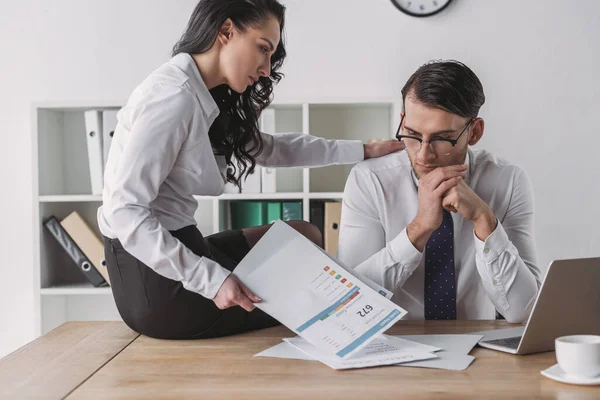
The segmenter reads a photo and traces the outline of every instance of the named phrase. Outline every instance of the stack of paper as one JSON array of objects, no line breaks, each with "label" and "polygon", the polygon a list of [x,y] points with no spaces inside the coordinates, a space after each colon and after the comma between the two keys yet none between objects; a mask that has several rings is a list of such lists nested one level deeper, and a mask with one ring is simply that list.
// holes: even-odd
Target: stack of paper
[{"label": "stack of paper", "polygon": [[329,356],[320,352],[317,348],[298,336],[290,339],[284,339],[284,341],[314,359],[334,369],[344,369],[370,367],[396,364],[421,360],[427,360],[437,358],[432,352],[438,350],[432,347],[420,345],[401,339],[390,336],[381,335],[351,357],[347,359],[341,359],[335,356]]},{"label": "stack of paper", "polygon": [[389,300],[390,293],[381,287],[350,272],[295,230],[281,221],[277,221],[251,250],[233,272],[253,292],[264,300],[255,305],[279,321],[327,356],[335,356],[341,359],[348,358],[357,353],[404,316],[407,312]]},{"label": "stack of paper", "polygon": [[[286,339],[280,344],[255,355],[257,357],[263,357],[320,361],[334,369],[345,369],[394,364],[399,366],[431,368],[461,371],[467,369],[475,357],[467,355],[482,337],[481,335],[470,335],[418,335],[396,336],[382,335],[350,359],[344,360],[331,359],[298,337],[291,339]],[[392,363],[393,358],[402,360]]]},{"label": "stack of paper", "polygon": [[299,336],[293,338],[285,339],[283,343],[256,355],[262,357],[288,358],[310,360],[317,360],[334,369],[341,369],[360,368],[404,363],[438,358],[433,352],[440,350],[439,348],[408,341],[394,336],[381,335],[351,357],[343,360],[338,357],[325,354]]}]

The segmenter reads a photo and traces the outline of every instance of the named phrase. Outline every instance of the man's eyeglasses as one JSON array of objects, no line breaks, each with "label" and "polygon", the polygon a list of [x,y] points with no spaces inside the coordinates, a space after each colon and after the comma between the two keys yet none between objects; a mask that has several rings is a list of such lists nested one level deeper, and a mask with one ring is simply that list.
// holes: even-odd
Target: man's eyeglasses
[{"label": "man's eyeglasses", "polygon": [[473,117],[467,124],[456,139],[437,139],[425,140],[419,137],[408,135],[402,127],[405,115],[403,115],[395,137],[404,143],[408,152],[418,153],[421,149],[423,142],[428,143],[432,152],[439,156],[445,156],[450,155],[461,136],[475,119]]}]

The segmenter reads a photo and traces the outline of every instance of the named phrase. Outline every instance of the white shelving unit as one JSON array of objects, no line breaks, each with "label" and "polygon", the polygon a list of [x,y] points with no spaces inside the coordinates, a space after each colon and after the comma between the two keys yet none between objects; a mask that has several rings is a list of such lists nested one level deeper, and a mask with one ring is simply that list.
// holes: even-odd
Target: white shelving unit
[{"label": "white shelving unit", "polygon": [[[101,204],[101,196],[91,195],[84,118],[84,111],[118,109],[121,103],[109,103],[55,103],[35,104],[32,110],[33,125],[34,195],[34,270],[36,294],[36,323],[38,334],[42,334],[68,320],[120,320],[109,287],[96,288],[89,284],[42,225],[46,218],[53,215],[61,219],[76,210],[100,236],[95,213]],[[393,137],[399,120],[400,107],[394,101],[377,99],[351,101],[347,100],[321,102],[275,103],[270,106],[275,110],[276,132],[301,132],[332,139],[359,139],[365,143],[369,140]],[[347,177],[352,165],[309,169],[303,168],[277,169],[277,193],[256,193],[224,194],[216,198],[197,196],[199,206],[196,215],[197,226],[205,236],[229,228],[229,202],[237,200],[302,200],[304,220],[309,220],[310,202],[314,200],[340,200]]]}]

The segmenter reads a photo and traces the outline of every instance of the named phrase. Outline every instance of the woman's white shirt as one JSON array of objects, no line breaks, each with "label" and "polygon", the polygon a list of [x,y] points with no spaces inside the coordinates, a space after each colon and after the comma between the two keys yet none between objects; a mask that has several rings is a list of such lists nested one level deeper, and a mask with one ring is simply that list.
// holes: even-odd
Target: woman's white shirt
[{"label": "woman's white shirt", "polygon": [[[128,252],[158,273],[170,279],[182,282],[184,287],[212,300],[230,272],[212,260],[196,255],[171,235],[170,231],[197,224],[194,215],[198,205],[193,195],[217,196],[223,193],[226,176],[225,157],[213,154],[208,134],[210,127],[220,112],[189,53],[180,53],[156,70],[134,90],[127,103],[118,113],[118,124],[113,138],[104,176],[103,203],[98,212],[99,229],[104,236],[118,239]],[[293,133],[273,135],[262,133],[265,150],[256,158],[259,165],[275,167],[305,167],[357,163],[365,157],[361,141],[327,140],[300,133]]]}]

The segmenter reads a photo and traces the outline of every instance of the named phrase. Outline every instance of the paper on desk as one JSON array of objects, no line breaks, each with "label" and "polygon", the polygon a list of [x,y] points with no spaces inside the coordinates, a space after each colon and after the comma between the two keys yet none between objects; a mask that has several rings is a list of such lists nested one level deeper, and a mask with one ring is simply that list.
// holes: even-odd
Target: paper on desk
[{"label": "paper on desk", "polygon": [[404,339],[410,341],[432,346],[436,346],[448,352],[457,354],[468,355],[472,349],[476,346],[483,336],[482,335],[466,334],[437,334],[435,335],[400,335],[395,337]]},{"label": "paper on desk", "polygon": [[443,335],[403,335],[399,337],[407,340],[440,347],[445,349],[436,353],[438,358],[434,360],[417,361],[398,365],[408,367],[416,367],[442,369],[459,371],[466,370],[475,358],[468,354],[483,336],[479,335],[441,334]]},{"label": "paper on desk", "polygon": [[494,330],[475,332],[469,333],[469,335],[483,335],[483,338],[479,341],[486,341],[513,337],[522,336],[525,330],[525,326],[519,326],[519,327]]},{"label": "paper on desk", "polygon": [[[285,341],[259,353],[254,355],[256,357],[281,358],[286,359],[315,360],[315,359]],[[415,351],[431,353],[442,350],[441,348],[404,339],[400,337],[395,337],[396,343],[402,345],[403,350],[408,351],[416,350]],[[386,341],[390,336],[384,334],[378,337]],[[364,348],[369,348],[370,344]]]},{"label": "paper on desk", "polygon": [[398,336],[386,335],[384,334],[379,337],[386,340],[389,339],[393,340],[397,345],[402,347],[403,350],[411,351],[413,350],[418,351],[422,351],[426,352],[431,353],[437,352],[443,350],[443,348],[425,343],[424,342],[414,341],[402,336]]},{"label": "paper on desk", "polygon": [[[443,350],[434,353],[439,358],[428,360],[411,362],[395,365],[409,367],[417,367],[441,369],[461,371],[466,369],[472,363],[474,357],[467,355],[480,339],[481,335],[470,335],[411,335],[395,336],[396,338],[407,340],[410,344],[408,349],[413,348],[424,351],[435,351],[441,348],[449,348],[453,351]],[[280,344],[255,355],[259,357],[266,357],[309,360],[315,360],[286,342]],[[385,338],[389,338],[389,335],[381,335]]]},{"label": "paper on desk", "polygon": [[404,367],[417,367],[461,371],[467,369],[475,358],[473,356],[454,353],[443,350],[442,351],[435,353],[438,358],[434,360],[429,360],[412,362],[400,364],[396,364],[397,366]]},{"label": "paper on desk", "polygon": [[351,357],[343,360],[338,357],[325,354],[316,347],[299,336],[295,336],[297,337],[284,339],[284,341],[333,369],[344,369],[361,368],[378,366],[395,364],[412,361],[433,359],[437,357],[435,354],[410,348],[410,343],[404,340],[400,340],[393,337],[383,338],[376,338],[361,350],[357,352]]},{"label": "paper on desk", "polygon": [[234,274],[254,293],[264,300],[255,306],[264,311],[322,351],[345,359],[357,352],[403,317],[407,312],[395,304],[338,264],[325,253],[317,250],[314,244],[282,221],[277,220],[234,270]]},{"label": "paper on desk", "polygon": [[316,361],[315,359],[285,341],[279,344],[254,355],[254,357],[278,358],[285,359],[292,359],[305,360]]}]

